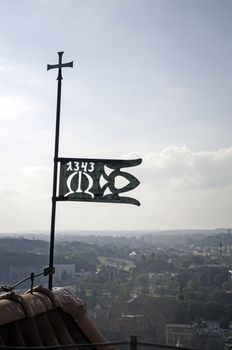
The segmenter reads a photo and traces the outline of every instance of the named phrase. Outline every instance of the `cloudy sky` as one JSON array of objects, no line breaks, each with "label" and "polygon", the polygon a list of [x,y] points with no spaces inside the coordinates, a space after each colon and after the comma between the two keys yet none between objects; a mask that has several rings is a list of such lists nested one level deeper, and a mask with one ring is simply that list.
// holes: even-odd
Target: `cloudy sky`
[{"label": "cloudy sky", "polygon": [[64,51],[64,62],[74,60],[74,69],[64,69],[60,143],[60,157],[126,158],[143,157],[143,164],[132,171],[139,179],[142,185],[129,194],[141,201],[141,206],[81,202],[57,203],[57,230],[145,229],[214,228],[232,226],[232,24],[232,2],[228,0],[15,0],[0,0],[0,199],[0,232],[9,232],[29,230],[49,230],[50,226],[56,95],[56,71],[46,71],[46,64],[57,64],[57,51]]}]

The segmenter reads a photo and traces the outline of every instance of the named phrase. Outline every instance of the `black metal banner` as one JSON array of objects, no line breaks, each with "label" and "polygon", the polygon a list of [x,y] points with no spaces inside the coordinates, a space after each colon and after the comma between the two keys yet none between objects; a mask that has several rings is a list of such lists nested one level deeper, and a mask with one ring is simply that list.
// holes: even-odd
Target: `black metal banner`
[{"label": "black metal banner", "polygon": [[119,194],[135,189],[140,183],[135,176],[121,169],[122,168],[134,167],[142,163],[142,159],[126,160],[98,159],[74,158],[58,158],[57,160],[60,165],[59,193],[55,200],[64,201],[77,201],[100,202],[123,203],[128,203],[140,206],[140,202],[134,198],[122,196]]}]

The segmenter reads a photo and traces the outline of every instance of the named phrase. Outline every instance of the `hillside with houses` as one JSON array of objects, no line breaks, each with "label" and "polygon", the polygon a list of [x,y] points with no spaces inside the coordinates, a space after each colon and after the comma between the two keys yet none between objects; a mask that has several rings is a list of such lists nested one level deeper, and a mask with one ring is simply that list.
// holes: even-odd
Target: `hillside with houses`
[{"label": "hillside with houses", "polygon": [[[117,339],[122,340],[127,339],[130,334],[135,334],[141,339],[162,344],[176,345],[179,341],[186,346],[199,348],[199,344],[203,344],[207,337],[207,344],[214,344],[215,349],[222,349],[223,344],[229,344],[232,336],[232,283],[231,279],[232,267],[232,235],[228,229],[220,232],[183,234],[185,233],[156,235],[151,233],[132,236],[89,236],[73,235],[71,239],[58,239],[55,248],[55,264],[56,272],[53,285],[67,287],[78,297],[86,301],[89,313],[106,336],[111,340]],[[7,237],[5,235],[0,238],[0,277],[1,285],[13,285],[33,272],[38,274],[47,266],[49,243],[44,240],[30,239],[23,237]],[[41,275],[34,283],[46,285],[48,280]],[[18,287],[25,290],[30,287],[25,283]]]}]

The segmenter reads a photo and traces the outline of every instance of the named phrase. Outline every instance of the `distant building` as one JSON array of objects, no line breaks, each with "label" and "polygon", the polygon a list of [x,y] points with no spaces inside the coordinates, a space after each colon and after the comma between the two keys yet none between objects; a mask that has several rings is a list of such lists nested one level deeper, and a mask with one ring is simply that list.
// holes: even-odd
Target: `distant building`
[{"label": "distant building", "polygon": [[196,323],[194,324],[178,324],[174,323],[176,324],[166,324],[165,331],[166,344],[169,345],[175,346],[190,347],[196,347],[197,341],[197,330],[198,328]]},{"label": "distant building", "polygon": [[75,264],[55,264],[55,270],[54,281],[60,281],[58,282],[65,281],[71,281],[75,280]]},{"label": "distant building", "polygon": [[96,322],[99,328],[103,330],[108,339],[116,339],[123,340],[130,335],[135,334],[141,339],[145,339],[151,342],[156,342],[156,328],[151,325],[143,314],[122,314],[121,316],[114,319],[108,319],[107,322],[98,319]]},{"label": "distant building", "polygon": [[116,279],[118,275],[118,271],[116,267],[108,265],[106,265],[102,267],[102,268],[98,273],[99,276],[105,279],[108,283],[112,283]]},{"label": "distant building", "polygon": [[103,307],[99,304],[96,304],[94,308],[92,309],[93,310],[89,309],[89,314],[90,314],[92,318],[103,321],[108,322],[109,317],[110,313],[110,307]]},{"label": "distant building", "polygon": [[133,333],[133,331],[142,331],[146,330],[149,326],[147,321],[144,315],[140,314],[134,315],[122,314],[121,318],[119,319],[122,327],[127,327],[130,335],[131,334]]},{"label": "distant building", "polygon": [[195,323],[193,324],[166,324],[165,330],[166,336],[166,344],[168,345],[193,348],[199,350],[223,350],[223,333],[218,321],[204,321],[199,325]]},{"label": "distant building", "polygon": [[199,280],[202,285],[202,286],[209,287],[216,287],[222,283],[228,281],[229,279],[229,271],[227,267],[225,265],[221,264],[207,264],[209,265],[196,266],[192,265],[187,268],[183,268],[179,273],[179,279],[183,282],[183,286],[187,286],[186,285],[189,280]]}]

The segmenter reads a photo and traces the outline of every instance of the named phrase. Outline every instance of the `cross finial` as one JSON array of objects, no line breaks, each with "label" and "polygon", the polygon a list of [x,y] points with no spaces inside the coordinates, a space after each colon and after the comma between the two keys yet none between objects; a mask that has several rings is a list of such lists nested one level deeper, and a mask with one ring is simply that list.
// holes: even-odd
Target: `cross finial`
[{"label": "cross finial", "polygon": [[64,52],[58,52],[59,59],[58,64],[52,65],[48,64],[47,66],[47,70],[54,69],[54,68],[58,68],[58,73],[57,80],[61,80],[63,79],[62,76],[62,68],[67,67],[71,67],[72,69],[73,65],[73,61],[66,63],[62,63],[62,57]]},{"label": "cross finial", "polygon": [[[56,204],[55,196],[56,197],[57,184],[58,162],[57,162],[59,147],[59,140],[60,118],[61,97],[62,77],[62,68],[69,67],[73,67],[73,62],[66,63],[62,63],[62,57],[64,52],[58,52],[58,64],[52,65],[47,65],[47,70],[58,68],[57,85],[57,101],[56,118],[55,141],[54,162],[53,181],[53,185],[52,208],[51,222],[50,241],[50,247],[49,264],[49,268],[54,269],[54,251],[55,229]],[[52,289],[52,274],[49,274],[49,288]]]}]

